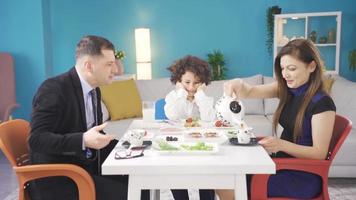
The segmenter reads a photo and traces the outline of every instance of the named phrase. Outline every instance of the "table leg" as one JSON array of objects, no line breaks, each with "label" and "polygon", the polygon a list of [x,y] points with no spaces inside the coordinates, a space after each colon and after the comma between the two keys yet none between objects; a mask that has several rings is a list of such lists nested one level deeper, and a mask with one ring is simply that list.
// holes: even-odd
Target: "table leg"
[{"label": "table leg", "polygon": [[140,200],[141,196],[141,188],[140,188],[138,183],[139,183],[137,178],[131,175],[129,176],[128,191],[128,200]]},{"label": "table leg", "polygon": [[242,200],[247,200],[247,190],[246,179],[246,175],[242,174],[238,174],[240,175],[235,175],[235,199]]},{"label": "table leg", "polygon": [[150,192],[150,200],[160,200],[160,190],[158,189],[151,189]]},{"label": "table leg", "polygon": [[160,190],[158,189],[153,189],[149,190],[151,191],[151,200],[160,200]]}]

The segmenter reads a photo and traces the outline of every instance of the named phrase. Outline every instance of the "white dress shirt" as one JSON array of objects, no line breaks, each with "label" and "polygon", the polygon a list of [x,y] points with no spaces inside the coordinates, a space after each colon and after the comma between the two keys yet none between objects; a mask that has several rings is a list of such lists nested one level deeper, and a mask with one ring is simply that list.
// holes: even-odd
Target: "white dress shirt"
[{"label": "white dress shirt", "polygon": [[90,94],[90,91],[94,89],[94,88],[91,87],[88,82],[84,80],[82,76],[77,72],[81,83],[83,94],[85,109],[86,116],[87,130],[91,128],[93,125],[95,120],[94,119],[92,102],[92,98]]}]

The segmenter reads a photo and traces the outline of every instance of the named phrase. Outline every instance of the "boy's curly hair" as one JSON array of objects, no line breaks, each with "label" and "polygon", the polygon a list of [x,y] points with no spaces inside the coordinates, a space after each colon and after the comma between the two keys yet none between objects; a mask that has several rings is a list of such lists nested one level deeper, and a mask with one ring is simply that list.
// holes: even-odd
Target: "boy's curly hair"
[{"label": "boy's curly hair", "polygon": [[201,83],[205,83],[206,85],[210,84],[211,80],[211,72],[209,66],[209,64],[205,61],[197,57],[189,55],[186,56],[176,61],[171,66],[167,68],[171,73],[171,77],[170,79],[173,84],[177,84],[176,83],[181,81],[182,75],[186,73],[187,71],[191,72],[196,76],[198,77]]}]

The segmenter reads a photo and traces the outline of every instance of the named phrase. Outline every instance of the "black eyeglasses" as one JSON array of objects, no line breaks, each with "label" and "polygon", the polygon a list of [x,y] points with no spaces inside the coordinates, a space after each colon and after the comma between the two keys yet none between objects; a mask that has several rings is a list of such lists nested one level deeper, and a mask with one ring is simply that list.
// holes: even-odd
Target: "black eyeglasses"
[{"label": "black eyeglasses", "polygon": [[115,159],[129,159],[144,156],[144,152],[145,146],[136,146],[138,147],[133,147],[129,149],[123,150],[119,150],[115,152]]}]

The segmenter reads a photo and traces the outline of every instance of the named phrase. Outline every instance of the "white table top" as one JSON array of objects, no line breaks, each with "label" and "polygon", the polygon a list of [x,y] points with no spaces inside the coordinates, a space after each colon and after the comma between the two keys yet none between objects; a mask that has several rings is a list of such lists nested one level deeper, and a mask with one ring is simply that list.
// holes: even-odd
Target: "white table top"
[{"label": "white table top", "polygon": [[[209,155],[160,155],[154,150],[145,150],[143,158],[141,157],[130,159],[120,159],[118,160],[114,158],[115,153],[118,148],[114,149],[102,165],[102,173],[106,175],[128,174],[131,175],[153,175],[176,174],[174,175],[185,174],[193,174],[197,175],[202,174],[265,174],[271,174],[275,173],[275,164],[265,150],[260,146],[233,146],[228,143],[219,146],[219,151],[217,154]],[[140,128],[145,124],[140,120],[134,120],[129,129],[136,128]],[[157,124],[151,123],[144,126],[147,128],[153,128],[157,127]]]}]

